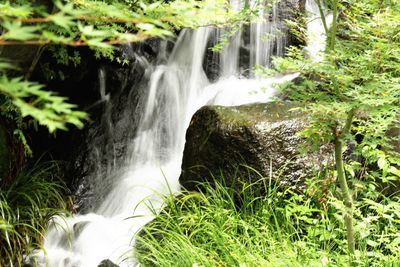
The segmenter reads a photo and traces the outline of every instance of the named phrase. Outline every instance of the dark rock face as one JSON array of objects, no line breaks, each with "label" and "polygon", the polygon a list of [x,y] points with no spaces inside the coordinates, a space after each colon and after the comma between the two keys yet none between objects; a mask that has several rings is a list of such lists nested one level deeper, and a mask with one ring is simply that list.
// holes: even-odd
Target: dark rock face
[{"label": "dark rock face", "polygon": [[301,14],[305,14],[305,10],[306,0],[285,0],[283,1],[278,1],[279,18],[283,20],[286,19],[293,19],[297,16]]},{"label": "dark rock face", "polygon": [[127,152],[127,141],[133,139],[145,104],[144,100],[147,96],[147,87],[152,67],[158,61],[167,60],[158,54],[164,51],[162,45],[168,45],[164,41],[153,39],[143,43],[133,44],[131,48],[122,51],[131,63],[127,66],[118,66],[111,64],[103,64],[106,100],[99,105],[101,115],[88,127],[85,133],[84,140],[73,163],[74,179],[72,186],[75,192],[77,208],[82,212],[95,208],[95,203],[101,203],[102,194],[93,194],[93,192],[101,192],[100,188],[107,188],[107,183],[113,180],[103,178],[115,173],[115,169],[120,167],[123,159]]},{"label": "dark rock face", "polygon": [[113,261],[108,260],[104,260],[97,266],[100,267],[120,267],[112,262]]},{"label": "dark rock face", "polygon": [[[284,1],[279,1],[278,4],[278,16],[281,21],[289,20],[290,21],[299,21],[299,18],[303,17],[306,12],[306,6],[305,8],[306,1],[304,0],[286,0]],[[288,45],[293,45],[295,46],[304,45],[304,40],[300,40],[297,36],[293,34],[289,31],[288,36]],[[286,24],[285,22],[286,31],[287,30],[289,30]]]},{"label": "dark rock face", "polygon": [[306,115],[292,109],[290,104],[272,104],[262,104],[233,107],[212,107],[208,106],[201,109],[193,116],[190,127],[187,132],[180,181],[185,188],[192,190],[196,188],[196,182],[206,181],[212,182],[212,175],[216,176],[223,170],[226,185],[232,185],[237,177],[255,182],[261,178],[244,165],[255,169],[264,177],[269,177],[271,171],[273,179],[278,179],[281,186],[301,186],[304,178],[319,170],[324,162],[329,159],[329,153],[323,151],[306,156],[299,154],[297,147],[304,141],[297,135],[304,127],[307,120]]},{"label": "dark rock face", "polygon": [[5,177],[6,177],[9,171],[10,167],[10,161],[11,153],[8,140],[7,132],[5,128],[1,124],[0,126],[0,185]]},{"label": "dark rock face", "polygon": [[7,118],[0,116],[0,190],[8,186],[12,183],[14,178],[21,169],[25,162],[25,151],[24,146],[21,140],[19,139],[14,131],[16,129],[16,125],[12,122],[10,122]]},{"label": "dark rock face", "polygon": [[[90,120],[82,131],[73,127],[67,132],[59,131],[56,136],[50,135],[43,126],[36,130],[29,131],[28,136],[32,143],[32,149],[37,156],[48,155],[49,159],[61,160],[66,163],[64,173],[65,179],[74,195],[76,202],[76,210],[84,211],[93,207],[91,203],[95,203],[104,196],[92,194],[99,187],[107,187],[103,180],[95,180],[97,175],[103,177],[107,176],[125,155],[127,150],[126,141],[132,139],[136,131],[137,126],[144,103],[142,99],[147,97],[147,85],[152,66],[165,60],[161,53],[168,49],[169,42],[158,39],[150,39],[144,42],[129,44],[120,47],[118,56],[130,62],[124,65],[104,59],[97,59],[92,51],[86,48],[78,49],[82,59],[79,66],[58,66],[66,77],[62,80],[56,77],[50,80],[46,80],[42,73],[42,66],[49,62],[51,67],[55,63],[51,52],[47,51],[43,53],[32,78],[46,85],[49,89],[69,98],[70,102],[78,105],[78,109],[89,113]],[[42,159],[47,160],[44,156]]]}]

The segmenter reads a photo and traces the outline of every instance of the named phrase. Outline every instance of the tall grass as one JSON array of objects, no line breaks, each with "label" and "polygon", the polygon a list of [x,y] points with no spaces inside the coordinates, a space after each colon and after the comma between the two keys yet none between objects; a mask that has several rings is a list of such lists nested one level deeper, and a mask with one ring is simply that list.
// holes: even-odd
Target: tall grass
[{"label": "tall grass", "polygon": [[38,164],[32,168],[22,171],[7,188],[0,190],[0,266],[22,266],[25,256],[34,249],[40,248],[43,233],[51,217],[65,211],[65,204],[63,196],[66,190],[64,184],[57,178],[58,168],[56,162],[49,162]]},{"label": "tall grass", "polygon": [[[266,178],[260,177],[260,182],[227,188],[219,182],[201,185],[202,192],[185,192],[177,198],[170,196],[166,197],[166,208],[138,234],[135,256],[143,266],[348,266],[348,261],[346,237],[342,215],[345,209],[342,203],[330,192],[325,192],[323,198],[318,187],[310,186],[308,191],[303,194],[294,193],[289,189],[283,190]],[[357,186],[363,193],[358,195],[356,211],[356,228],[358,241],[356,266],[400,266],[400,213],[400,205],[397,198],[388,198],[361,183]]]}]

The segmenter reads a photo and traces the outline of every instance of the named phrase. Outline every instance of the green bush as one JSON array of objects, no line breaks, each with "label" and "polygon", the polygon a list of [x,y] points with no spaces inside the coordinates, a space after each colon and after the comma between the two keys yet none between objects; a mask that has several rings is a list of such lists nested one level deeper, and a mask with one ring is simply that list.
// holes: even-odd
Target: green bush
[{"label": "green bush", "polygon": [[0,266],[21,266],[26,255],[34,249],[40,248],[44,230],[53,216],[58,214],[65,213],[66,207],[63,195],[66,191],[65,185],[57,178],[58,168],[56,162],[48,162],[39,164],[30,169],[23,170],[13,183],[0,191]]}]

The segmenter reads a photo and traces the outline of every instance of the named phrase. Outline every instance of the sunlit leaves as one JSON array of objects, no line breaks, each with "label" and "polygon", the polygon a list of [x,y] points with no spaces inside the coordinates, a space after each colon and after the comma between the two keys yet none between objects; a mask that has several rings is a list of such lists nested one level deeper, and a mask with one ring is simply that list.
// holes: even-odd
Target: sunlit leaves
[{"label": "sunlit leaves", "polygon": [[[172,36],[175,31],[183,27],[196,27],[208,24],[223,23],[233,17],[226,5],[226,0],[212,0],[198,1],[194,0],[156,1],[141,1],[119,0],[111,1],[83,0],[68,0],[66,1],[54,1],[54,7],[51,12],[33,2],[9,2],[0,4],[0,18],[1,24],[0,45],[12,45],[23,44],[42,45],[53,44],[75,46],[89,46],[95,49],[96,54],[112,58],[115,45],[123,43],[142,41],[147,38]],[[66,124],[72,124],[78,127],[83,127],[82,120],[86,117],[85,113],[75,111],[75,106],[67,103],[66,99],[46,90],[40,85],[26,81],[21,78],[9,78],[5,73],[14,67],[8,62],[0,60],[0,73],[4,73],[0,78],[0,93],[8,96],[19,110],[23,117],[32,117],[52,132],[58,129],[66,129]]]},{"label": "sunlit leaves", "polygon": [[11,5],[10,2],[5,2],[7,3],[0,3],[0,17],[11,17],[26,18],[30,16],[33,12],[33,10],[32,6],[27,5],[23,5],[19,6]]},{"label": "sunlit leaves", "polygon": [[68,30],[73,26],[74,26],[74,18],[71,16],[65,15],[61,13],[57,13],[49,17],[49,20],[55,23],[55,24]]},{"label": "sunlit leaves", "polygon": [[66,130],[66,124],[72,124],[79,128],[83,128],[83,120],[87,117],[86,113],[74,110],[77,106],[66,102],[66,98],[57,95],[52,92],[44,90],[43,86],[32,82],[22,80],[22,78],[13,78],[11,79],[4,75],[0,77],[0,92],[11,98],[13,103],[20,111],[22,116],[26,117],[30,116],[39,122],[39,124],[46,126],[51,133],[58,129],[62,129]]},{"label": "sunlit leaves", "polygon": [[[157,1],[153,3],[139,2],[134,11],[129,4],[119,1],[110,2],[105,1],[82,0],[62,2],[55,1],[56,10],[51,14],[43,11],[36,13],[34,7],[27,4],[21,6],[6,4],[0,5],[6,12],[0,13],[0,17],[5,31],[0,36],[0,44],[12,44],[6,41],[17,41],[43,44],[52,43],[75,46],[80,45],[88,45],[94,47],[103,48],[111,44],[123,43],[132,40],[142,40],[146,38],[171,36],[175,30],[184,27],[197,27],[212,24],[222,24],[234,17],[226,6],[226,1],[222,0],[187,1],[179,0],[166,2],[162,1]],[[57,35],[50,35],[52,31]],[[136,38],[131,37],[136,34]]]},{"label": "sunlit leaves", "polygon": [[[299,72],[301,78],[280,86],[292,101],[297,101],[304,105],[304,109],[310,114],[310,124],[302,134],[308,141],[307,148],[318,149],[322,143],[331,143],[335,137],[343,138],[354,146],[352,153],[363,158],[367,162],[363,169],[376,168],[370,173],[362,173],[361,169],[357,170],[364,176],[373,175],[384,182],[399,181],[400,158],[398,145],[399,139],[388,134],[395,129],[399,129],[400,101],[400,1],[388,1],[383,5],[382,1],[366,0],[364,1],[353,1],[341,11],[334,50],[328,49],[324,54],[325,59],[320,62],[314,62],[306,57],[303,51],[297,48],[288,49],[286,58],[273,60],[277,72]],[[344,136],[341,133],[349,114],[354,114],[351,133]],[[358,173],[346,166],[347,173],[354,178]]]},{"label": "sunlit leaves", "polygon": [[1,58],[0,59],[0,73],[1,73],[5,72],[9,70],[13,70],[17,68],[9,61],[5,59]]},{"label": "sunlit leaves", "polygon": [[22,41],[31,39],[39,37],[38,32],[41,28],[40,26],[23,26],[21,22],[15,21],[4,21],[2,25],[5,29],[6,33],[2,34],[1,37],[2,39],[11,40],[17,40]]}]

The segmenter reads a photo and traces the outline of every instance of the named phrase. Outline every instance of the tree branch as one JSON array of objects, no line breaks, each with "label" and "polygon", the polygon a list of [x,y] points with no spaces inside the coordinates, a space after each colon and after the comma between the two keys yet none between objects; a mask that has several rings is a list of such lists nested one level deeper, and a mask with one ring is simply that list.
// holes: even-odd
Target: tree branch
[{"label": "tree branch", "polygon": [[[147,21],[133,18],[126,19],[120,18],[105,17],[105,16],[101,17],[91,16],[81,16],[77,17],[74,17],[75,20],[86,21],[97,21],[115,23],[130,23],[134,24],[145,23]],[[52,20],[52,16],[48,16],[50,17],[40,17],[34,18],[18,19],[17,21],[28,24],[37,23],[44,23],[51,22]]]},{"label": "tree branch", "polygon": [[[82,40],[70,41],[66,41],[54,42],[50,40],[38,40],[18,41],[14,41],[0,40],[0,46],[26,45],[40,45],[57,44],[76,47],[89,46],[90,46],[90,40],[88,41]],[[137,37],[133,40],[125,40],[119,39],[103,41],[102,43],[110,45],[112,45],[127,44],[127,43],[143,41],[151,37],[149,36],[137,33],[135,37]]]}]

